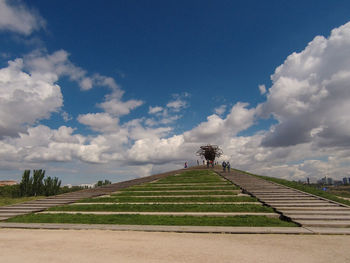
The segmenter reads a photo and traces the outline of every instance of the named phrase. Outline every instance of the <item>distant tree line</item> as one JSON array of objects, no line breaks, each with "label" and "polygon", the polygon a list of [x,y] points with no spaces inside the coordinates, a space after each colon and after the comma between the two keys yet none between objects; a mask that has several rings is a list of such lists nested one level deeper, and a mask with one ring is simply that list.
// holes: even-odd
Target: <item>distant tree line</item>
[{"label": "distant tree line", "polygon": [[61,180],[56,177],[53,178],[49,176],[45,178],[45,170],[39,169],[41,170],[33,170],[33,176],[30,175],[30,170],[25,170],[23,174],[22,179],[19,185],[20,196],[36,196],[43,195],[47,196],[54,195],[58,194],[60,189],[61,184]]},{"label": "distant tree line", "polygon": [[100,180],[95,184],[95,187],[104,186],[102,185],[107,185],[111,184],[111,181],[110,181],[106,179],[104,181]]},{"label": "distant tree line", "polygon": [[[39,169],[41,170],[33,170],[33,175],[31,176],[31,170],[25,170],[22,176],[21,184],[14,185],[10,185],[0,186],[0,197],[9,197],[13,198],[33,196],[40,196],[44,195],[47,196],[60,194],[82,190],[89,188],[86,186],[74,186],[70,187],[66,186],[61,187],[61,181],[56,177],[53,178],[49,176],[45,178],[45,170]],[[111,184],[111,181],[107,180],[101,180],[96,183],[95,187]]]}]

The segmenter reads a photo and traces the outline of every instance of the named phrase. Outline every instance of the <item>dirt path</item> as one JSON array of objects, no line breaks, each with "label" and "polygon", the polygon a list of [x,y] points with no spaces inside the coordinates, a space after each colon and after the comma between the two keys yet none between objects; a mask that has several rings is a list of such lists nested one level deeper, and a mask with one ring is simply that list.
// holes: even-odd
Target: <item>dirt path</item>
[{"label": "dirt path", "polygon": [[312,235],[254,235],[196,234],[165,233],[129,232],[90,230],[34,230],[0,229],[0,240],[1,262],[11,263],[16,262],[36,263],[47,262],[82,262],[86,263],[95,262],[121,262],[125,263],[134,262],[158,262],[204,262],[257,262],[261,263],[270,262],[306,262],[310,263],[315,262],[319,263],[326,262],[350,262],[350,251],[348,245],[350,241],[350,236]]}]

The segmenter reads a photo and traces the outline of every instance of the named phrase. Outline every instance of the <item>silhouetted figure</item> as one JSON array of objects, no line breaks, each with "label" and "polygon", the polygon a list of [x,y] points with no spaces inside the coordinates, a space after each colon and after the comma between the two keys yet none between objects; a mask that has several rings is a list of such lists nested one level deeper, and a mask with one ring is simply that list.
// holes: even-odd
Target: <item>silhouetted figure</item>
[{"label": "silhouetted figure", "polygon": [[226,164],[227,166],[227,171],[230,172],[230,167],[231,169],[230,165],[229,160]]},{"label": "silhouetted figure", "polygon": [[223,170],[223,172],[226,172],[226,167],[227,165],[225,161],[224,160],[222,164]]}]

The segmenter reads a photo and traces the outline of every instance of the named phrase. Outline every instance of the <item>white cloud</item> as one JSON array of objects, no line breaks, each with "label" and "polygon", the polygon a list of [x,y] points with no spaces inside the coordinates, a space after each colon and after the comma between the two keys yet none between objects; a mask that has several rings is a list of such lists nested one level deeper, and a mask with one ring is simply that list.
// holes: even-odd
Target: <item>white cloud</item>
[{"label": "white cloud", "polygon": [[44,27],[46,23],[44,19],[34,10],[30,10],[20,1],[0,0],[0,30],[12,31],[18,33],[25,35],[30,35],[34,31]]},{"label": "white cloud", "polygon": [[[112,78],[96,74],[89,77],[86,72],[69,61],[67,52],[61,51],[52,54],[34,53],[27,57],[9,62],[9,66],[0,70],[0,131],[3,138],[0,141],[0,167],[14,167],[52,162],[67,162],[82,165],[86,163],[98,163],[101,170],[121,169],[127,174],[142,172],[145,176],[151,172],[171,169],[182,166],[184,161],[196,160],[195,153],[199,146],[208,143],[217,144],[223,148],[224,155],[220,160],[230,160],[232,166],[261,174],[298,180],[307,177],[314,179],[327,175],[339,178],[350,175],[350,152],[349,148],[350,118],[348,113],[350,109],[350,95],[349,91],[350,75],[350,23],[332,31],[330,38],[316,37],[302,52],[291,54],[272,76],[272,85],[267,92],[265,88],[259,87],[260,91],[266,94],[266,101],[255,108],[250,108],[248,104],[239,102],[229,109],[222,105],[215,109],[216,113],[207,117],[207,120],[182,134],[173,135],[173,123],[181,117],[180,111],[188,107],[187,96],[176,96],[165,106],[149,106],[147,117],[132,120],[121,124],[119,118],[144,103],[139,100],[122,101],[124,92]],[[100,133],[97,135],[80,136],[77,130],[70,127],[63,126],[56,130],[42,125],[31,127],[40,119],[49,117],[52,112],[59,111],[62,105],[62,95],[59,87],[54,83],[63,75],[79,83],[83,91],[98,86],[108,87],[111,91],[100,104],[96,104],[105,112],[80,114],[77,121]],[[274,116],[278,123],[265,130],[259,131],[249,136],[237,136],[243,131],[255,124],[260,118]]]},{"label": "white cloud", "polygon": [[80,115],[78,117],[78,121],[83,124],[89,126],[92,130],[102,132],[114,132],[119,130],[119,119],[115,118],[114,118],[107,113],[88,113],[90,114],[86,114]]},{"label": "white cloud", "polygon": [[265,85],[259,85],[258,87],[261,95],[263,95],[267,92],[266,87]]},{"label": "white cloud", "polygon": [[224,114],[226,111],[227,105],[222,105],[214,109],[215,114],[220,115]]},{"label": "white cloud", "polygon": [[[278,67],[272,77],[273,84],[267,95],[267,101],[259,106],[260,114],[264,116],[272,114],[279,122],[263,141],[265,146],[285,146],[303,143],[312,142],[321,146],[333,146],[349,145],[350,139],[350,117],[348,113],[350,109],[350,94],[349,90],[350,76],[350,22],[333,30],[328,38],[320,36],[315,37],[302,52],[291,54],[282,65]],[[315,134],[315,130],[320,131]]]},{"label": "white cloud", "polygon": [[61,116],[65,123],[66,122],[67,122],[73,119],[71,115],[68,113],[64,111],[61,113]]},{"label": "white cloud", "polygon": [[212,115],[207,117],[207,121],[200,124],[192,130],[184,133],[186,141],[192,142],[213,143],[220,144],[229,138],[236,135],[241,131],[245,130],[253,124],[255,113],[255,109],[247,109],[248,104],[244,103],[238,103],[233,106],[229,114],[223,119],[217,115]]},{"label": "white cloud", "polygon": [[186,101],[179,98],[173,101],[170,101],[166,106],[172,110],[176,112],[177,112],[186,107],[187,107],[187,103]]},{"label": "white cloud", "polygon": [[106,112],[113,115],[118,116],[126,115],[130,113],[130,111],[142,105],[144,101],[138,100],[129,100],[124,102],[120,100],[121,99],[117,97],[112,94],[114,93],[107,95],[104,102],[97,105],[101,108]]},{"label": "white cloud", "polygon": [[38,120],[48,118],[52,112],[57,112],[60,108],[62,106],[63,100],[60,87],[54,83],[57,79],[57,78],[39,74],[36,71],[28,73],[24,72],[24,63],[22,59],[17,59],[13,61],[9,61],[8,67],[0,69],[0,137],[5,136],[16,136],[20,131],[24,131],[26,125],[32,125]]},{"label": "white cloud", "polygon": [[163,111],[163,107],[157,106],[154,107],[150,106],[149,109],[148,113],[151,114],[155,114],[160,112]]}]

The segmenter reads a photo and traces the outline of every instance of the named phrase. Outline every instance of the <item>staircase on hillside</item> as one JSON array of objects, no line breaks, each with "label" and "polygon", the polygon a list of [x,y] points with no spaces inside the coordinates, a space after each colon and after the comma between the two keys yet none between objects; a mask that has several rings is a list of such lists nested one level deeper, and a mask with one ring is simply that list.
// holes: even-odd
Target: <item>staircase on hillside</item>
[{"label": "staircase on hillside", "polygon": [[273,208],[284,217],[288,218],[304,227],[338,228],[350,228],[350,207],[346,205],[291,188],[272,182],[268,181],[246,174],[234,171],[227,173],[219,173],[258,199],[265,204]]}]

